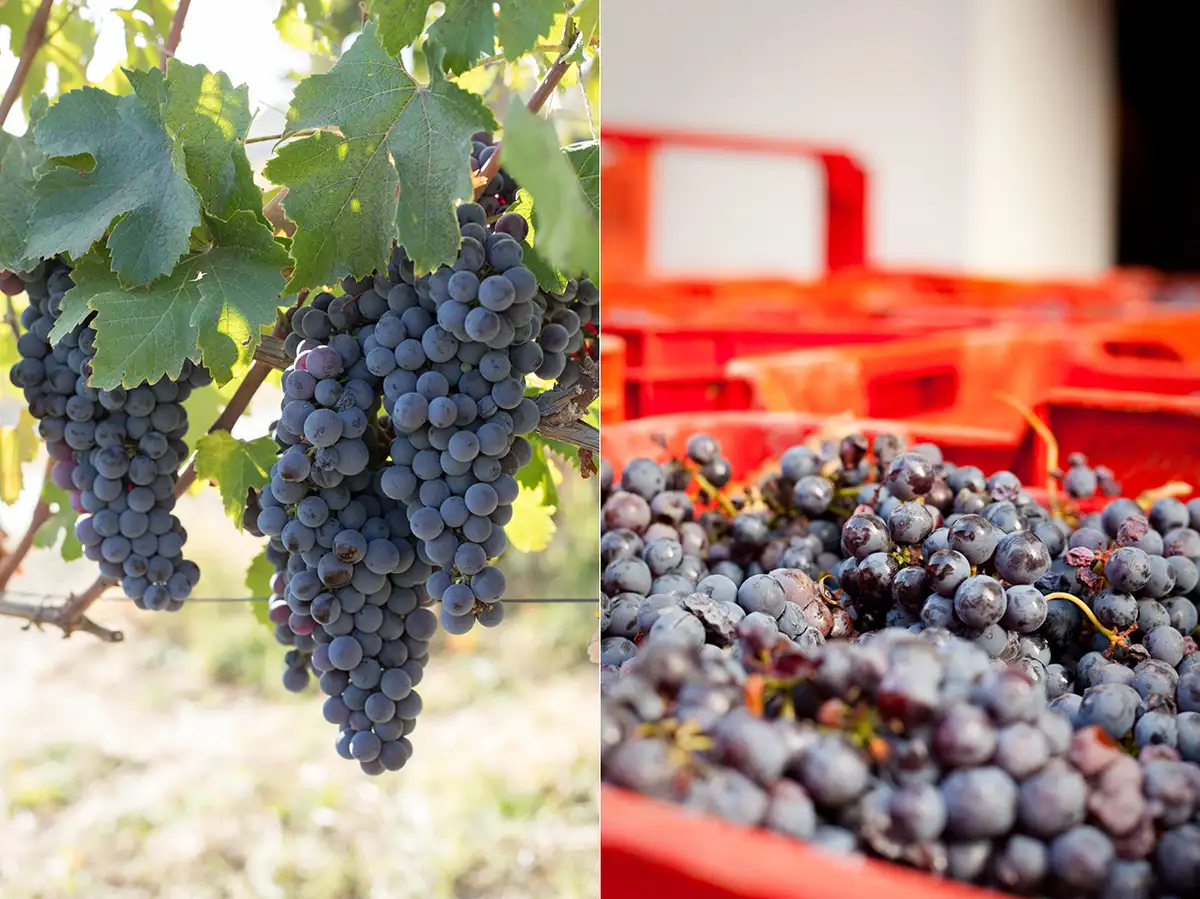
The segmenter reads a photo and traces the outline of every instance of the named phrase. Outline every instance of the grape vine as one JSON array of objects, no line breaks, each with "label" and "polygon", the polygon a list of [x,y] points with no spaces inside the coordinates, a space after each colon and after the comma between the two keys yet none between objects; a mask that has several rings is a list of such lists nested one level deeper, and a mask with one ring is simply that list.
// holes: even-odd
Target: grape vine
[{"label": "grape vine", "polygon": [[[139,3],[126,19],[128,63],[98,87],[60,71],[58,96],[45,97],[44,52],[76,22],[89,28],[83,68],[95,35],[95,19],[49,1],[0,6],[22,56],[0,110],[0,125],[19,101],[29,125],[23,137],[0,132],[0,284],[8,311],[0,358],[24,407],[18,427],[0,431],[0,499],[11,503],[20,489],[20,465],[48,451],[47,479],[27,531],[0,559],[0,614],[117,641],[122,635],[87,617],[94,601],[117,584],[141,609],[180,610],[197,588],[202,572],[186,558],[186,525],[174,512],[175,501],[198,480],[215,485],[235,526],[265,539],[264,554],[246,579],[272,595],[265,614],[286,650],[283,683],[301,691],[316,674],[339,752],[372,775],[404,766],[421,700],[416,692],[438,623],[452,634],[501,622],[505,587],[501,557],[509,543],[537,550],[513,510],[546,522],[553,510],[555,456],[589,476],[597,470],[598,146],[591,128],[538,115],[574,68],[579,90],[588,91],[600,54],[595,5],[509,0],[464,17],[381,0],[306,21],[308,50],[341,54],[325,71],[299,80],[281,134],[253,136],[250,92],[221,73],[176,58],[190,4]],[[94,585],[53,607],[4,596],[29,549],[57,540],[64,559],[88,557],[98,568]],[[230,435],[260,385],[282,371],[283,403],[270,433],[247,439]],[[208,391],[225,406],[204,435],[189,432],[189,400]],[[275,145],[259,188],[245,145],[267,140]],[[288,40],[297,40],[296,4],[284,1],[277,24]]]}]

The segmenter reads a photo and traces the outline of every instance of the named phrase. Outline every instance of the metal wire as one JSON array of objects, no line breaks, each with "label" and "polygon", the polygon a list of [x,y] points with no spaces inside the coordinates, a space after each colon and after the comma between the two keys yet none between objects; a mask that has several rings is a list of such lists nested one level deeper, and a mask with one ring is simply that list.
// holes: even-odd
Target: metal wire
[{"label": "metal wire", "polygon": [[[548,604],[555,603],[588,604],[599,605],[599,598],[585,598],[547,597],[543,598],[503,597],[502,603]],[[5,589],[0,591],[0,598],[5,597],[19,598],[27,600],[56,601],[64,602],[71,598],[71,594],[63,594],[21,590]],[[185,603],[245,603],[266,602],[270,600],[271,596],[255,596],[251,597],[191,597],[183,601]],[[104,594],[98,598],[103,601],[129,602],[125,596],[116,594]]]}]

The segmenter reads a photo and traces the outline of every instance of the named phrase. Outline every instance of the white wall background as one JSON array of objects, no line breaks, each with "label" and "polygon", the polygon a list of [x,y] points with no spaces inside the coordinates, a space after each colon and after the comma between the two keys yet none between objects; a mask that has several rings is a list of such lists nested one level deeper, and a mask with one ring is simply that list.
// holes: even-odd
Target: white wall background
[{"label": "white wall background", "polygon": [[[765,0],[604,0],[605,67],[603,82],[604,126],[658,126],[790,137],[845,148],[860,157],[870,174],[869,251],[874,262],[893,267],[956,269],[1012,277],[1088,276],[1112,263],[1114,220],[1113,96],[1106,0],[866,0],[769,2]],[[718,158],[678,153],[661,161],[652,257],[663,270],[769,272],[813,276],[823,261],[822,179],[817,166],[757,157]],[[697,239],[718,229],[722,243]]]}]

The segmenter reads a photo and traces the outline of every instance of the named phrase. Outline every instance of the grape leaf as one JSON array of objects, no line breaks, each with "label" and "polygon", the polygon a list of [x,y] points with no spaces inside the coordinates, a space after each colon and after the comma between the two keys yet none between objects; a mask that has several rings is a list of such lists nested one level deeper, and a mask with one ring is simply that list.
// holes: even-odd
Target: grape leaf
[{"label": "grape leaf", "polygon": [[131,10],[119,9],[112,12],[122,20],[126,53],[124,64],[131,68],[150,68],[159,65],[161,51],[174,13],[174,5],[166,0],[138,0]]},{"label": "grape leaf", "polygon": [[67,492],[57,487],[47,478],[44,482],[41,495],[50,505],[51,515],[35,534],[34,545],[40,548],[52,548],[62,538],[60,554],[63,561],[72,561],[83,556],[82,546],[75,534],[75,522],[79,516],[71,506],[70,498]]},{"label": "grape leaf", "polygon": [[121,69],[121,74],[132,88],[133,92],[159,124],[165,128],[162,108],[168,98],[164,72],[156,67],[146,69]]},{"label": "grape leaf", "polygon": [[[34,131],[39,150],[55,162],[38,180],[35,190],[37,198],[26,251],[32,256],[47,257],[62,252],[81,258],[119,216],[108,239],[112,268],[125,284],[142,285],[170,272],[187,249],[190,232],[200,221],[200,199],[186,178],[183,154],[175,147],[154,114],[134,95],[118,97],[93,88],[85,88],[63,95],[36,124]],[[80,166],[80,160],[90,158],[95,166]]]},{"label": "grape leaf", "polygon": [[460,239],[454,201],[473,198],[468,164],[471,134],[495,128],[495,120],[481,100],[446,80],[438,66],[431,66],[429,84],[419,84],[380,46],[376,25],[369,21],[352,46],[327,74],[310,76],[297,86],[287,122],[287,134],[337,125],[341,135],[318,134],[281,149],[266,168],[267,178],[290,189],[283,203],[289,218],[298,225],[291,252],[296,265],[288,291],[330,283],[345,275],[369,273],[384,261],[393,238],[398,237],[421,274],[455,261]]},{"label": "grape leaf", "polygon": [[198,441],[195,462],[197,478],[217,482],[226,513],[241,530],[248,488],[261,489],[270,480],[269,470],[275,462],[278,447],[272,437],[262,437],[252,441],[246,441],[235,438],[225,431],[215,431],[204,436]]},{"label": "grape leaf", "polygon": [[22,464],[34,460],[42,443],[35,430],[35,421],[29,413],[22,391],[11,384],[6,374],[20,358],[15,339],[8,327],[0,330],[0,502],[8,504],[16,502],[22,488]]},{"label": "grape leaf", "polygon": [[506,208],[506,212],[520,215],[527,220],[528,228],[527,236],[521,243],[524,251],[523,262],[534,274],[541,289],[553,293],[559,293],[566,287],[567,279],[541,256],[533,246],[536,232],[533,213],[534,207],[532,198],[528,191],[519,189],[513,203]]},{"label": "grape leaf", "polygon": [[212,73],[202,66],[190,66],[171,59],[165,81],[165,97],[161,108],[165,127],[183,151],[189,180],[199,193],[206,210],[220,218],[227,218],[235,211],[245,209],[261,214],[262,198],[245,151],[244,141],[252,120],[247,85],[234,87],[225,73]]},{"label": "grape leaf", "polygon": [[530,462],[518,471],[516,479],[520,485],[530,490],[541,490],[543,499],[547,504],[556,507],[558,503],[557,488],[551,468],[552,464],[546,455],[544,446],[539,442],[531,441],[533,454]]},{"label": "grape leaf", "polygon": [[383,46],[392,56],[398,56],[404,48],[414,43],[424,30],[428,10],[433,0],[367,0],[367,12],[377,17],[380,38]]},{"label": "grape leaf", "polygon": [[281,37],[289,44],[314,55],[336,56],[344,39],[358,30],[361,24],[361,12],[358,3],[341,0],[283,0],[274,24]]},{"label": "grape leaf", "polygon": [[518,551],[525,553],[540,552],[546,549],[557,529],[553,517],[557,507],[546,502],[545,487],[541,483],[535,488],[521,487],[517,497],[512,504],[513,517],[505,529],[509,544]]},{"label": "grape leaf", "polygon": [[264,172],[275,183],[289,186],[283,205],[288,218],[297,225],[290,254],[296,263],[287,291],[333,283],[344,276],[372,271],[387,259],[395,229],[397,176],[395,169],[378,141],[350,141],[331,132],[325,132],[279,147]]},{"label": "grape leaf", "polygon": [[581,187],[597,218],[599,214],[600,194],[600,177],[599,173],[600,155],[599,140],[592,140],[571,144],[563,149],[575,172]]},{"label": "grape leaf", "polygon": [[247,365],[261,339],[261,328],[274,323],[283,276],[279,273],[287,261],[285,252],[274,240],[269,229],[257,221],[250,211],[239,211],[228,221],[209,219],[215,243],[186,257],[170,275],[140,289],[125,289],[109,270],[102,252],[93,252],[79,260],[71,275],[76,285],[64,297],[62,313],[50,337],[55,342],[94,310],[96,335],[91,384],[104,389],[178,376],[184,361],[199,348],[203,361],[219,384],[234,378],[235,369]]},{"label": "grape leaf", "polygon": [[510,61],[516,60],[536,46],[540,37],[548,35],[555,24],[555,16],[563,11],[562,0],[502,0],[496,25],[496,30],[505,58]]},{"label": "grape leaf", "polygon": [[[492,53],[495,45],[496,23],[492,0],[444,0],[445,12],[429,28],[430,39],[445,51],[444,65],[447,71],[460,73],[472,68],[479,59]],[[431,64],[431,70],[439,67]]]},{"label": "grape leaf", "polygon": [[578,452],[578,447],[568,443],[539,435],[535,433],[528,435],[527,439],[532,443],[539,443],[547,450],[552,451],[577,469],[581,468]]},{"label": "grape leaf", "polygon": [[[7,146],[0,158],[0,269],[17,270],[30,270],[38,260],[25,252],[25,242],[29,221],[35,205],[35,170],[44,160],[31,134],[21,137],[5,136]],[[33,115],[39,114],[36,106]]]},{"label": "grape leaf", "polygon": [[583,40],[583,46],[587,47],[598,34],[600,18],[600,0],[582,0],[574,7],[576,19],[576,23]]},{"label": "grape leaf", "polygon": [[542,227],[536,246],[540,255],[563,271],[594,273],[598,271],[599,241],[598,221],[568,159],[560,149],[553,125],[530,112],[518,98],[513,98],[505,121],[503,139],[504,167],[513,179],[532,195]]},{"label": "grape leaf", "polygon": [[[264,546],[264,550],[253,559],[247,571],[245,582],[245,586],[251,597],[265,597],[271,594],[270,583],[276,569],[266,557],[266,550]],[[269,603],[264,601],[250,602],[255,619],[261,624],[266,626],[270,626],[269,611]]]},{"label": "grape leaf", "polygon": [[0,427],[0,502],[7,504],[15,503],[19,497],[23,483],[21,465],[34,457],[40,444],[34,428],[33,419],[24,412],[19,412],[15,428],[6,423]]}]

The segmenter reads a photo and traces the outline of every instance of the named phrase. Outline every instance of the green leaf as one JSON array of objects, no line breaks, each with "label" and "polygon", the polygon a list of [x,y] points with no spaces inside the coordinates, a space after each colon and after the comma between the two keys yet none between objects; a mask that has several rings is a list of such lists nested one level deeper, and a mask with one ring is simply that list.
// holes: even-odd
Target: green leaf
[{"label": "green leaf", "polygon": [[50,503],[51,515],[34,536],[34,545],[40,548],[52,548],[61,539],[60,556],[65,561],[72,561],[82,556],[82,546],[76,537],[74,529],[78,514],[72,509],[68,493],[56,486],[47,478],[43,485],[41,497]]},{"label": "green leaf", "polygon": [[600,12],[600,0],[582,0],[574,8],[577,26],[582,36],[584,46],[589,45],[599,32]]},{"label": "green leaf", "polygon": [[503,139],[504,165],[511,177],[532,195],[541,227],[536,245],[540,255],[563,271],[594,273],[598,272],[599,242],[598,221],[569,160],[560,149],[553,124],[529,112],[519,98],[514,97],[505,120]]},{"label": "green leaf", "polygon": [[516,476],[517,483],[530,490],[541,490],[544,502],[556,507],[558,503],[557,489],[551,467],[552,463],[547,457],[544,446],[540,442],[531,441],[533,454],[530,462],[519,470]]},{"label": "green leaf", "polygon": [[361,13],[358,3],[347,0],[283,0],[275,24],[280,35],[289,44],[312,54],[337,55],[344,39],[358,30],[361,23]]},{"label": "green leaf", "polygon": [[36,186],[37,199],[27,249],[31,256],[48,257],[64,251],[77,258],[83,256],[119,216],[108,239],[112,267],[126,284],[142,285],[170,272],[187,249],[190,232],[200,223],[200,199],[186,179],[183,155],[175,148],[154,115],[136,96],[115,97],[92,87],[64,94],[34,127],[38,149],[48,157],[74,157],[88,153],[95,163],[89,171],[59,164],[40,176]]},{"label": "green leaf", "polygon": [[[271,580],[275,573],[274,565],[266,558],[266,550],[264,546],[263,551],[253,559],[247,571],[245,582],[245,586],[251,597],[265,597],[271,594]],[[269,603],[264,601],[258,601],[250,603],[256,621],[265,626],[272,626],[269,617]]]},{"label": "green leaf", "polygon": [[98,313],[93,325],[97,332],[91,384],[104,389],[178,376],[185,359],[194,355],[198,346],[204,363],[219,384],[231,380],[236,368],[247,365],[261,339],[261,329],[274,323],[283,280],[280,271],[287,261],[285,251],[275,242],[268,227],[259,223],[250,211],[240,211],[227,222],[210,218],[214,244],[186,257],[170,275],[140,289],[126,289],[110,271],[102,252],[91,253],[79,260],[71,275],[76,285],[65,295],[62,312],[51,336],[55,342],[93,311]]},{"label": "green leaf", "polygon": [[493,10],[493,0],[444,0],[445,11],[429,29],[430,39],[445,50],[444,64],[447,71],[454,73],[464,72],[473,67],[478,60],[492,53],[495,45],[496,22]]},{"label": "green leaf", "polygon": [[276,460],[278,447],[273,438],[262,437],[252,441],[246,441],[235,438],[225,431],[214,431],[198,440],[195,464],[197,478],[217,482],[226,513],[235,523],[240,531],[248,489],[261,489],[270,479],[269,471]]},{"label": "green leaf", "polygon": [[264,173],[275,183],[289,186],[283,204],[288,218],[297,225],[290,253],[296,263],[286,291],[334,283],[344,276],[374,270],[388,255],[395,230],[397,173],[381,143],[368,140],[352,141],[328,131],[279,147],[274,158],[268,162]]},{"label": "green leaf", "polygon": [[570,444],[534,433],[527,436],[529,442],[539,444],[548,450],[553,452],[577,469],[581,468],[578,452],[578,447]]},{"label": "green leaf", "polygon": [[563,11],[562,0],[501,0],[496,30],[505,58],[510,61],[516,60],[536,46],[540,37],[548,35],[554,26],[556,15]]},{"label": "green leaf", "polygon": [[119,9],[112,12],[121,19],[123,25],[126,54],[124,65],[130,68],[147,69],[159,65],[160,57],[175,9],[173,4],[164,0],[138,0],[130,10]]},{"label": "green leaf", "polygon": [[36,265],[37,258],[25,253],[25,240],[36,199],[34,191],[35,171],[45,159],[38,150],[31,133],[21,137],[12,137],[6,141],[7,148],[0,157],[0,269],[28,271]]},{"label": "green leaf", "polygon": [[129,83],[134,93],[150,113],[164,127],[162,108],[167,101],[167,90],[164,71],[155,67],[144,69],[122,69],[121,73]]},{"label": "green leaf", "polygon": [[368,13],[377,17],[380,38],[383,46],[391,55],[398,56],[404,48],[414,43],[424,30],[428,10],[433,0],[368,0],[367,5]]},{"label": "green leaf", "polygon": [[541,289],[553,293],[560,293],[566,287],[567,279],[541,256],[533,245],[536,232],[533,213],[534,207],[532,198],[528,191],[519,188],[514,202],[504,211],[521,215],[528,222],[528,233],[525,240],[521,241],[524,252],[523,262],[534,274]]},{"label": "green leaf", "polygon": [[471,134],[495,128],[495,119],[479,99],[444,79],[437,65],[431,67],[429,85],[419,84],[380,46],[376,26],[371,22],[328,74],[311,76],[299,83],[288,116],[287,133],[336,126],[341,135],[317,134],[282,149],[266,168],[267,178],[290,189],[283,206],[298,228],[291,251],[296,266],[287,291],[331,283],[348,274],[361,274],[377,268],[397,236],[421,274],[454,262],[460,242],[455,203],[473,198],[468,162]]},{"label": "green leaf", "polygon": [[[7,504],[16,503],[23,485],[22,464],[33,460],[43,443],[35,431],[35,424],[21,390],[12,385],[7,376],[0,376],[0,501]],[[15,339],[10,329],[6,327],[0,330],[0,373],[7,373],[20,358]]]},{"label": "green leaf", "polygon": [[213,73],[202,66],[190,66],[171,59],[167,73],[162,113],[165,126],[183,152],[189,180],[199,193],[206,210],[220,218],[227,218],[236,210],[249,210],[261,214],[262,198],[245,151],[244,141],[252,120],[247,86],[234,87],[225,73]]},{"label": "green leaf", "polygon": [[16,427],[5,426],[0,428],[0,502],[7,504],[15,503],[19,497],[23,484],[21,463],[31,461],[41,443],[34,429],[33,419],[22,410],[18,415]]},{"label": "green leaf", "polygon": [[557,506],[547,502],[544,484],[540,484],[534,488],[521,487],[518,496],[512,505],[513,517],[505,529],[509,544],[518,551],[525,553],[543,552],[548,546],[557,529],[553,517]]},{"label": "green leaf", "polygon": [[598,139],[571,144],[564,148],[563,152],[571,163],[584,194],[591,206],[598,221],[600,201],[600,149]]}]

